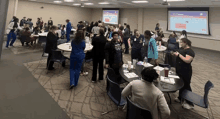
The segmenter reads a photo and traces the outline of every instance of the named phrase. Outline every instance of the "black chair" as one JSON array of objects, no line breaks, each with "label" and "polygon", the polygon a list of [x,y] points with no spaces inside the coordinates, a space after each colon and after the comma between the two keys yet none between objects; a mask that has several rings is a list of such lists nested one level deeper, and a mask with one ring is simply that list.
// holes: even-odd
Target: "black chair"
[{"label": "black chair", "polygon": [[127,112],[126,119],[153,119],[150,111],[139,106],[135,104],[127,97]]},{"label": "black chair", "polygon": [[[124,88],[120,88],[120,86],[116,83],[111,80],[112,79],[107,78],[107,82],[109,85],[107,90],[107,94],[110,98],[118,107],[117,109],[119,110],[119,107],[122,106],[123,106],[127,103],[125,98],[123,97],[122,97],[121,93],[123,89]],[[102,113],[102,115],[106,114],[110,112],[114,111],[116,110],[113,110],[109,111]]]},{"label": "black chair", "polygon": [[25,35],[21,35],[20,38],[20,39],[22,46],[24,46],[24,42],[26,42],[27,37]]},{"label": "black chair", "polygon": [[120,76],[117,76],[112,68],[108,68],[107,77],[113,81],[114,82],[120,85],[121,84],[128,82],[124,79],[124,78],[119,75]]},{"label": "black chair", "polygon": [[65,58],[60,50],[52,50],[52,55],[50,60],[49,61],[49,66],[51,61],[60,63],[61,64],[60,67],[60,72],[61,70],[61,66],[64,61],[65,63],[66,58]]},{"label": "black chair", "polygon": [[45,53],[46,44],[42,44],[43,48],[43,52],[41,56],[41,60],[40,58],[38,65],[36,69],[37,71],[37,69],[41,63],[43,58],[47,58],[48,57],[48,53]]},{"label": "black chair", "polygon": [[[209,117],[211,119],[208,111],[209,102],[208,101],[208,94],[210,89],[214,87],[213,83],[209,81],[207,81],[206,85],[205,83],[204,92],[204,96],[201,96],[197,94],[187,90],[184,90],[181,95],[182,98],[191,102],[198,106],[199,106],[206,109]],[[213,116],[212,110],[210,105],[211,114],[212,112],[212,118]]]}]

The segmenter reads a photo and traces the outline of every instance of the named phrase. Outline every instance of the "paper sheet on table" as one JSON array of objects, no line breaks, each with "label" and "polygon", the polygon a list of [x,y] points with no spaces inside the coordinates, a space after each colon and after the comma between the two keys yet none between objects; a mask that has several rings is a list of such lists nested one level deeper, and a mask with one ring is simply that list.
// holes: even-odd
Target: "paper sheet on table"
[{"label": "paper sheet on table", "polygon": [[139,76],[137,75],[133,72],[131,73],[125,73],[125,76],[128,78],[135,78]]},{"label": "paper sheet on table", "polygon": [[71,45],[71,43],[64,43],[67,45]]},{"label": "paper sheet on table", "polygon": [[159,66],[154,67],[155,70],[159,70],[160,71],[164,70],[164,68]]},{"label": "paper sheet on table", "polygon": [[126,70],[123,70],[124,73],[128,73],[130,71]]},{"label": "paper sheet on table", "polygon": [[178,78],[179,80],[179,76],[173,75],[168,75],[168,77],[173,78]]},{"label": "paper sheet on table", "polygon": [[152,67],[153,65],[149,63],[144,63],[143,66],[146,67]]},{"label": "paper sheet on table", "polygon": [[175,84],[175,82],[174,78],[172,78],[161,76],[160,80],[161,78],[161,82],[163,82],[171,84]]}]

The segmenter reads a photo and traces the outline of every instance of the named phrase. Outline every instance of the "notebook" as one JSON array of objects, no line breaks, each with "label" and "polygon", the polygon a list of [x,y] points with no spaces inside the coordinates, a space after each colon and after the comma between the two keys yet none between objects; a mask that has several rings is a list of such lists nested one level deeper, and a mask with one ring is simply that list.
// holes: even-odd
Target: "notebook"
[{"label": "notebook", "polygon": [[129,73],[125,73],[125,76],[128,78],[136,78],[140,77],[133,72]]},{"label": "notebook", "polygon": [[174,78],[167,77],[161,76],[161,82],[172,84],[175,84],[175,82]]}]

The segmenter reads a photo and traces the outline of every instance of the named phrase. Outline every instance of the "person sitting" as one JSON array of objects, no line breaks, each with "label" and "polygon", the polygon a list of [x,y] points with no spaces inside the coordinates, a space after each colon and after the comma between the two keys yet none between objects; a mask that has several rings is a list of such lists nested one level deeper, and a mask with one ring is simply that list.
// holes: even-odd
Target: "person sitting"
[{"label": "person sitting", "polygon": [[176,51],[174,50],[179,48],[176,48],[175,42],[176,44],[176,39],[174,35],[172,33],[169,37],[168,42],[168,50],[171,51]]},{"label": "person sitting", "polygon": [[[31,34],[28,27],[25,27],[24,30],[21,31],[20,35],[21,37],[20,38],[22,45],[23,46],[24,46],[24,42],[26,42],[27,47],[28,45],[28,44],[30,41],[32,46],[33,44],[33,37],[32,39]],[[24,38],[26,39],[23,39]]]},{"label": "person sitting", "polygon": [[37,25],[33,30],[34,34],[37,35],[40,33],[41,33],[41,31],[39,27]]},{"label": "person sitting", "polygon": [[129,83],[123,90],[122,92],[122,96],[125,97],[131,96],[131,100],[138,105],[150,111],[153,118],[154,119],[165,119],[169,118],[170,114],[170,110],[163,93],[153,84],[153,81],[157,79],[159,75],[157,73],[155,69],[151,68],[146,68],[141,71],[142,79],[140,80],[134,80]]},{"label": "person sitting", "polygon": [[161,35],[159,32],[158,37],[155,38],[156,41],[160,41],[162,46],[163,44],[164,46],[164,43],[162,39],[162,33]]},{"label": "person sitting", "polygon": [[[54,70],[53,64],[55,63],[52,61],[50,61],[52,57],[52,51],[57,49],[57,40],[58,40],[57,36],[56,31],[58,28],[55,26],[51,26],[50,31],[48,33],[46,41],[45,53],[46,53],[50,54],[48,55],[47,64],[47,69],[50,70]],[[65,67],[65,60],[62,64],[63,67]]]},{"label": "person sitting", "polygon": [[122,45],[121,47],[122,43],[120,41],[119,43],[118,37],[119,39],[118,35],[119,36],[118,32],[113,32],[113,39],[109,42],[106,43],[105,47],[106,67],[110,67],[109,66],[115,71],[116,75],[119,75],[119,70],[123,64]]},{"label": "person sitting", "polygon": [[61,30],[61,39],[64,39],[65,37],[66,31],[65,33],[64,27],[65,29],[65,25],[64,25]]},{"label": "person sitting", "polygon": [[48,32],[49,31],[48,28],[49,28],[46,22],[44,25],[44,32]]},{"label": "person sitting", "polygon": [[77,30],[82,30],[84,26],[82,21],[78,22],[79,24],[77,26]]}]

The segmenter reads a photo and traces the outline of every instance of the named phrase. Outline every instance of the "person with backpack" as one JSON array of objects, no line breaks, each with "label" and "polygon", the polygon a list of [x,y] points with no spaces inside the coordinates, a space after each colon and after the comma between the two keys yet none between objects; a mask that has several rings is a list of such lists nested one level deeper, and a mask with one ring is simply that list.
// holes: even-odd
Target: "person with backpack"
[{"label": "person with backpack", "polygon": [[[7,31],[6,29],[7,35],[7,39],[6,48],[8,48],[9,44],[10,43],[10,46],[14,47],[13,46],[13,45],[17,37],[16,34],[17,29],[23,30],[22,29],[19,25],[18,23],[19,19],[17,18],[15,18],[8,26]],[[12,36],[13,40],[10,42],[10,41]]]},{"label": "person with backpack", "polygon": [[119,75],[119,69],[122,67],[123,63],[122,48],[122,44],[123,43],[119,42],[118,37],[119,39],[119,33],[117,32],[113,32],[112,37],[113,35],[113,39],[111,41],[106,44],[105,49],[106,65],[107,68],[110,67],[115,71],[116,75]]}]

